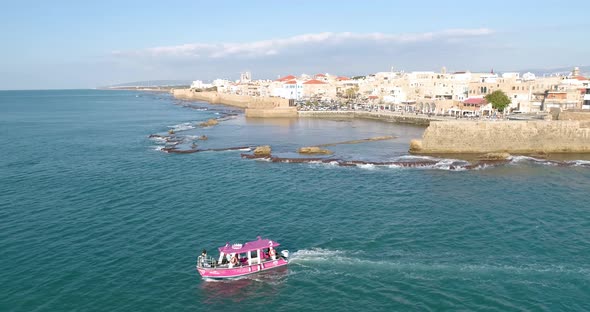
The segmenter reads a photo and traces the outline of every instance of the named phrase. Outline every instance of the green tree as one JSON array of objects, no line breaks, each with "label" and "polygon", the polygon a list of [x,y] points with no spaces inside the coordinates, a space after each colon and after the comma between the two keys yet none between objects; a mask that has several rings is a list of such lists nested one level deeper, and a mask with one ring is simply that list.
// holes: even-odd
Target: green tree
[{"label": "green tree", "polygon": [[347,98],[350,99],[356,98],[359,87],[357,86],[354,87],[346,89],[345,93]]},{"label": "green tree", "polygon": [[493,108],[499,110],[497,111],[503,112],[505,108],[509,106],[511,102],[510,98],[501,90],[497,90],[485,96],[486,101],[490,103],[491,103]]}]

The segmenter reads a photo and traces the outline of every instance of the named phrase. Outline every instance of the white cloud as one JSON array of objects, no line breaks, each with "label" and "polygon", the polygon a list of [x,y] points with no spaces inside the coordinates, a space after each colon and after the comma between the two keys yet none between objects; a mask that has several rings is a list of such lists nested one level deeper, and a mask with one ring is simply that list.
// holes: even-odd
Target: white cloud
[{"label": "white cloud", "polygon": [[245,58],[258,58],[268,56],[274,56],[298,49],[312,50],[316,48],[328,46],[330,47],[347,46],[365,43],[370,43],[391,46],[403,46],[408,44],[438,41],[451,41],[455,42],[470,38],[475,38],[490,35],[493,31],[487,28],[477,28],[475,29],[452,29],[433,32],[399,34],[375,33],[329,32],[310,34],[304,34],[285,38],[239,43],[194,43],[171,46],[157,47],[134,51],[114,51],[112,55],[121,56],[172,57],[188,57],[202,59]]}]

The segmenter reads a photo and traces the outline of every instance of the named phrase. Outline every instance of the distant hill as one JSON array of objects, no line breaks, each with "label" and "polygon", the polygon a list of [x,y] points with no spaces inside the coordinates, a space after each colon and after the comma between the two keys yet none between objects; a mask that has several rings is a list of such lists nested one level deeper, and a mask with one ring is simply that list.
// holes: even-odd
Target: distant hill
[{"label": "distant hill", "polygon": [[190,86],[193,81],[183,80],[151,80],[147,81],[143,81],[131,82],[124,83],[105,86],[99,88],[123,88],[128,87],[132,88],[141,87],[161,87],[184,86]]},{"label": "distant hill", "polygon": [[[571,74],[572,70],[573,70],[574,66],[569,66],[571,67],[564,67],[544,69],[530,69],[520,70],[519,72],[523,73],[526,72],[530,72],[536,75],[536,76],[551,75],[567,75]],[[580,74],[583,76],[589,77],[590,75],[590,65],[585,65],[587,66],[577,66],[580,70]]]}]

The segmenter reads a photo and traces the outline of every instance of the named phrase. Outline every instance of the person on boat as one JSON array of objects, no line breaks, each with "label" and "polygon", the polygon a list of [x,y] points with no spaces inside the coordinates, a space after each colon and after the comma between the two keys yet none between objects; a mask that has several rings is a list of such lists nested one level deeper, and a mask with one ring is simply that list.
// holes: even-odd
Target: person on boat
[{"label": "person on boat", "polygon": [[238,260],[237,254],[233,254],[230,261],[230,264],[233,266],[237,265],[239,261]]},{"label": "person on boat", "polygon": [[276,250],[272,247],[270,247],[269,250],[268,255],[269,253],[269,255],[272,260],[276,260]]},{"label": "person on boat", "polygon": [[201,266],[206,267],[210,266],[207,260],[207,253],[206,249],[203,249],[200,258],[201,262]]}]

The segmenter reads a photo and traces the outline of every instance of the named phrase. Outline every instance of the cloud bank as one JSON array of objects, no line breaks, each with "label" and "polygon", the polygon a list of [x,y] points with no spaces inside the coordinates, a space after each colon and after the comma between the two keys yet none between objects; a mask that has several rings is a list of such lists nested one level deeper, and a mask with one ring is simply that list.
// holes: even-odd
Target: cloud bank
[{"label": "cloud bank", "polygon": [[247,58],[260,58],[287,54],[312,52],[317,49],[323,50],[327,48],[350,47],[358,45],[369,45],[366,47],[375,47],[375,45],[383,47],[392,47],[431,42],[456,43],[466,39],[483,37],[493,34],[493,30],[486,28],[478,28],[476,29],[451,29],[434,32],[399,34],[377,33],[328,32],[305,34],[284,38],[238,43],[194,43],[170,46],[155,47],[136,51],[114,51],[112,55],[119,56],[165,58],[178,57],[200,59]]},{"label": "cloud bank", "polygon": [[358,75],[390,70],[391,66],[399,70],[437,70],[444,66],[451,70],[473,70],[499,68],[493,64],[499,59],[511,54],[494,30],[486,28],[474,28],[472,29],[449,29],[437,31],[417,33],[382,33],[330,32],[312,33],[272,39],[240,42],[200,42],[111,52],[110,58],[116,66],[110,69],[112,75],[123,76],[135,75],[130,81],[161,79],[211,80],[217,78],[237,79],[241,71],[251,71],[254,79],[273,79],[280,75],[325,72],[341,75]]}]

